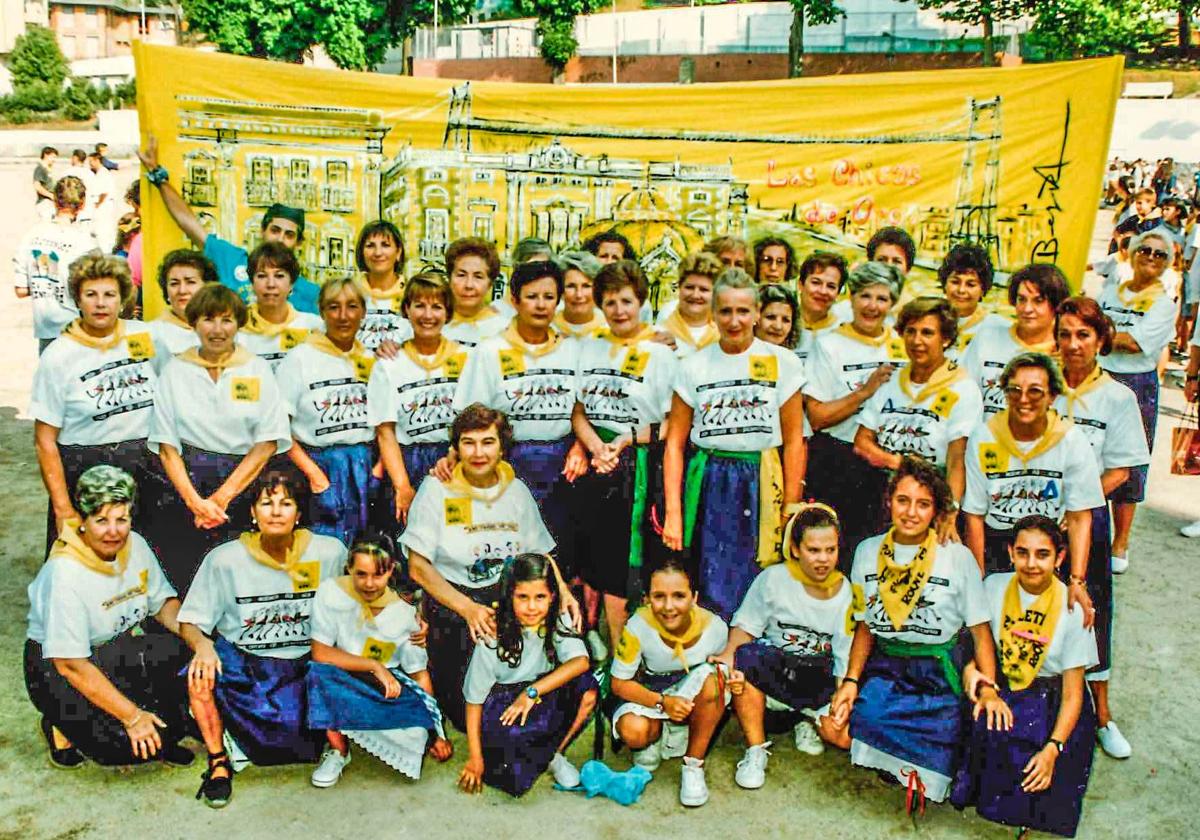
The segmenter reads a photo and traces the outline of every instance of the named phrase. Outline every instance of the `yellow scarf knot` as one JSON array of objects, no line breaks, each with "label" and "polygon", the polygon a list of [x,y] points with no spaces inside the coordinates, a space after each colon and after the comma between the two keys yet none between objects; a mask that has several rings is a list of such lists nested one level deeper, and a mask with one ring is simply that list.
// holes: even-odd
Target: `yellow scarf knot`
[{"label": "yellow scarf knot", "polygon": [[664,321],[662,326],[680,342],[699,351],[719,340],[719,333],[710,316],[703,332],[698,339],[694,338],[690,327],[676,308]]},{"label": "yellow scarf knot", "polygon": [[1021,607],[1019,582],[1015,573],[1007,586],[1004,598],[999,650],[1001,669],[1007,678],[1011,690],[1019,691],[1031,684],[1044,664],[1046,654],[1052,642],[1067,590],[1061,581],[1053,579],[1050,586],[1026,610]]},{"label": "yellow scarf knot", "polygon": [[360,606],[360,625],[375,625],[376,611],[381,612],[389,606],[400,601],[399,595],[389,587],[376,599],[369,601],[364,598],[354,586],[352,578],[348,575],[337,577],[336,582],[340,589]]},{"label": "yellow scarf knot", "polygon": [[901,630],[920,600],[921,595],[931,575],[937,548],[937,533],[930,529],[912,562],[906,565],[895,563],[895,529],[891,528],[885,535],[878,552],[878,593],[886,614],[897,632]]},{"label": "yellow scarf knot", "polygon": [[114,560],[106,561],[99,557],[93,549],[85,543],[79,532],[81,521],[73,518],[65,521],[63,526],[51,549],[50,556],[59,555],[70,557],[89,569],[107,576],[118,577],[124,573],[128,565],[130,550],[128,538],[119,550]]},{"label": "yellow scarf knot", "polygon": [[681,635],[676,635],[667,630],[654,615],[649,606],[642,606],[636,612],[659,636],[665,643],[673,648],[674,655],[679,659],[685,671],[691,670],[686,658],[685,650],[697,641],[706,630],[713,617],[712,613],[694,603],[690,612],[690,621],[687,629]]},{"label": "yellow scarf knot", "polygon": [[501,460],[497,465],[496,470],[499,479],[498,484],[487,488],[481,488],[473,485],[466,479],[463,465],[460,461],[453,470],[450,481],[444,484],[448,490],[468,496],[473,499],[486,502],[494,502],[502,496],[515,479],[515,472],[512,466],[506,461]]},{"label": "yellow scarf knot", "polygon": [[177,357],[181,360],[198,366],[207,370],[217,370],[219,375],[224,370],[241,366],[249,362],[256,357],[247,350],[240,346],[236,346],[233,350],[226,354],[216,361],[206,359],[200,355],[198,348],[192,347],[180,353]]},{"label": "yellow scarf knot", "polygon": [[1038,456],[1050,450],[1060,442],[1072,427],[1072,423],[1052,410],[1048,412],[1048,421],[1046,430],[1031,449],[1027,452],[1023,451],[1010,430],[1008,409],[1006,409],[990,417],[987,424],[998,444],[1011,456],[1026,464]]},{"label": "yellow scarf knot", "polygon": [[521,337],[517,329],[517,323],[515,317],[501,336],[515,348],[536,359],[549,354],[556,350],[563,340],[563,334],[552,328],[548,329],[548,341],[535,345],[529,344]]},{"label": "yellow scarf knot", "polygon": [[96,350],[110,350],[118,346],[125,337],[125,323],[119,319],[111,333],[103,337],[95,337],[85,331],[81,318],[77,318],[63,330],[63,334],[82,345]]},{"label": "yellow scarf knot", "polygon": [[298,529],[293,534],[292,544],[287,551],[283,563],[279,562],[262,547],[262,534],[258,532],[243,532],[239,538],[241,545],[253,559],[262,565],[275,570],[285,572],[291,579],[297,591],[306,591],[315,589],[320,582],[318,569],[314,576],[312,564],[301,562],[312,540],[312,533],[305,529]]}]

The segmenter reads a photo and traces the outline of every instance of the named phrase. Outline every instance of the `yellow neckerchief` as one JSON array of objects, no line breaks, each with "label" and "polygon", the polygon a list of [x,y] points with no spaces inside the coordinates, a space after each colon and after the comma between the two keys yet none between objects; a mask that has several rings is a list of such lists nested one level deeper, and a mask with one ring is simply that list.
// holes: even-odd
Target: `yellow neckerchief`
[{"label": "yellow neckerchief", "polygon": [[1044,353],[1052,356],[1056,356],[1056,342],[1053,337],[1046,341],[1040,343],[1028,344],[1018,337],[1017,332],[1017,326],[1014,322],[1009,331],[1010,336],[1015,343],[1024,350]]},{"label": "yellow neckerchief", "polygon": [[[915,386],[911,381],[912,366],[908,365],[901,369],[899,376],[899,385],[902,392],[912,400],[913,405],[918,405],[924,402],[928,398],[948,389],[958,382],[967,379],[967,372],[955,362],[951,360],[945,360],[942,365],[933,372],[927,382]],[[918,388],[914,394],[914,387]]]},{"label": "yellow neckerchief", "polygon": [[1011,455],[1025,464],[1056,446],[1070,430],[1072,423],[1052,410],[1048,411],[1048,424],[1044,434],[1027,453],[1023,451],[1013,436],[1008,423],[1009,414],[1007,408],[989,418],[987,424],[997,443]]},{"label": "yellow neckerchief", "polygon": [[177,355],[180,360],[197,365],[207,370],[218,370],[218,377],[221,372],[227,369],[241,366],[251,361],[255,356],[241,346],[236,346],[234,350],[217,361],[210,361],[201,356],[198,348],[191,347]]},{"label": "yellow neckerchief", "polygon": [[[789,520],[783,532],[783,554],[786,567],[791,574],[793,578],[805,586],[824,591],[832,591],[838,587],[844,579],[844,575],[835,568],[828,575],[824,581],[817,581],[813,579],[804,571],[801,562],[794,549],[793,540],[793,527],[798,515],[793,515]],[[801,506],[801,510],[809,506]]]},{"label": "yellow neckerchief", "polygon": [[644,323],[637,332],[629,336],[622,338],[617,337],[607,328],[597,336],[610,342],[609,358],[616,358],[622,348],[636,348],[639,343],[654,336],[656,332],[654,327]]},{"label": "yellow neckerchief", "polygon": [[427,372],[431,372],[441,369],[446,363],[448,358],[460,351],[461,347],[458,343],[442,337],[431,361],[427,361],[419,352],[411,339],[404,342],[400,347],[406,356],[416,365]]},{"label": "yellow neckerchief", "polygon": [[836,316],[829,310],[824,317],[819,320],[814,322],[810,322],[801,315],[801,328],[807,330],[815,332],[826,329],[836,323]]},{"label": "yellow neckerchief", "polygon": [[911,563],[903,566],[895,563],[894,527],[885,534],[878,552],[878,593],[885,611],[895,630],[900,631],[920,600],[921,594],[931,575],[937,548],[937,532],[931,528]]},{"label": "yellow neckerchief", "polygon": [[360,278],[359,287],[366,298],[375,301],[391,301],[391,309],[397,312],[397,303],[402,299],[406,282],[403,277],[397,274],[392,284],[385,289],[377,289],[371,286],[365,275]]},{"label": "yellow neckerchief", "polygon": [[356,338],[350,351],[343,351],[334,344],[324,332],[310,332],[304,342],[322,352],[349,362],[354,370],[356,378],[362,382],[368,381],[375,359]]},{"label": "yellow neckerchief", "polygon": [[108,576],[121,576],[127,567],[130,553],[130,547],[128,538],[119,550],[114,560],[110,561],[103,560],[83,540],[78,530],[81,526],[80,520],[72,518],[65,521],[62,529],[52,546],[50,554],[70,557],[89,569]]},{"label": "yellow neckerchief", "polygon": [[770,447],[760,453],[759,468],[759,519],[757,561],[761,569],[776,562],[780,554],[784,524],[783,519],[784,477],[779,447]]},{"label": "yellow neckerchief", "polygon": [[157,320],[164,322],[188,331],[193,331],[193,327],[185,320],[176,315],[172,309],[168,307],[159,317]]},{"label": "yellow neckerchief", "polygon": [[1067,402],[1067,419],[1073,420],[1076,405],[1086,394],[1103,386],[1112,378],[1095,362],[1093,368],[1076,389],[1067,385],[1065,395]]},{"label": "yellow neckerchief", "polygon": [[867,336],[861,333],[854,328],[852,323],[843,323],[833,332],[863,344],[875,347],[882,347],[890,340],[890,330],[885,326],[878,337]]},{"label": "yellow neckerchief", "polygon": [[1126,307],[1140,313],[1146,312],[1166,290],[1161,281],[1155,281],[1146,288],[1140,291],[1132,291],[1133,278],[1117,285],[1117,296],[1121,303]]},{"label": "yellow neckerchief", "polygon": [[450,324],[475,323],[501,314],[490,304],[483,307],[473,315],[469,316],[463,315],[455,311]]},{"label": "yellow neckerchief", "polygon": [[311,542],[312,533],[305,529],[297,529],[293,534],[292,544],[286,554],[285,560],[281,563],[265,551],[261,544],[262,534],[258,532],[243,532],[239,538],[239,542],[251,557],[260,564],[269,568],[287,573],[295,584],[308,588],[313,585],[307,574],[298,574],[298,568]]},{"label": "yellow neckerchief", "polygon": [[551,353],[563,342],[563,334],[552,327],[548,331],[548,340],[538,345],[529,345],[519,334],[516,324],[516,318],[514,318],[501,336],[511,344],[513,348],[531,356],[536,359]]},{"label": "yellow neckerchief", "polygon": [[268,321],[259,313],[257,304],[251,304],[248,308],[248,317],[246,325],[243,329],[248,333],[268,337],[277,337],[283,334],[289,328],[291,323],[296,317],[297,313],[289,303],[287,307],[287,315],[281,324]]},{"label": "yellow neckerchief", "polygon": [[691,670],[686,658],[685,649],[691,645],[700,638],[707,628],[713,616],[710,612],[693,603],[690,614],[691,621],[687,630],[681,635],[677,636],[665,629],[654,615],[649,605],[638,608],[637,613],[659,636],[665,643],[673,648],[674,655],[680,660],[685,671]]},{"label": "yellow neckerchief", "polygon": [[719,339],[719,332],[710,317],[700,338],[696,339],[692,336],[691,328],[683,318],[677,307],[663,322],[662,326],[679,341],[698,350],[703,349]]},{"label": "yellow neckerchief", "polygon": [[344,575],[337,578],[336,582],[340,589],[361,607],[360,625],[375,623],[375,610],[381,612],[389,606],[400,601],[399,595],[389,587],[377,598],[372,601],[367,601],[354,587],[352,579],[349,575]]},{"label": "yellow neckerchief", "polygon": [[77,318],[64,329],[62,334],[86,347],[98,350],[110,350],[119,345],[125,336],[125,323],[119,319],[114,329],[107,337],[96,337],[89,334],[84,330],[81,318]]},{"label": "yellow neckerchief", "polygon": [[1065,585],[1060,581],[1052,578],[1051,585],[1027,608],[1021,608],[1019,578],[1014,574],[1004,594],[999,651],[1000,664],[1011,690],[1019,691],[1031,684],[1044,664],[1047,652],[1053,639],[1065,595]]},{"label": "yellow neckerchief", "polygon": [[592,318],[584,324],[574,324],[566,320],[565,311],[556,313],[552,325],[561,333],[568,337],[583,338],[596,335],[601,330],[606,328],[606,320],[598,310],[593,309]]},{"label": "yellow neckerchief", "polygon": [[491,503],[497,501],[506,491],[515,478],[515,473],[511,465],[506,461],[501,460],[497,465],[498,484],[492,487],[484,488],[475,487],[466,479],[462,462],[457,463],[454,468],[450,481],[445,483],[445,487],[452,492],[464,494],[473,499]]},{"label": "yellow neckerchief", "polygon": [[988,314],[981,303],[978,305],[973,313],[965,319],[960,317],[958,320],[958,333],[961,335],[965,331],[973,329],[981,324]]}]

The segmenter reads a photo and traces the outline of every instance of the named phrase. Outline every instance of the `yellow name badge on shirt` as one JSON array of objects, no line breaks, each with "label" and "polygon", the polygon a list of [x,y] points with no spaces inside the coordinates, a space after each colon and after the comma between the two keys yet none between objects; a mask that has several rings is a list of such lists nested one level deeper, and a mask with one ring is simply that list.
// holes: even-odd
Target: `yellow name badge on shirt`
[{"label": "yellow name badge on shirt", "polygon": [[443,370],[446,378],[456,380],[460,377],[466,361],[466,353],[459,353],[447,357],[444,363]]},{"label": "yellow name badge on shirt", "polygon": [[155,354],[152,338],[149,333],[136,333],[138,334],[126,335],[125,340],[130,358],[141,361],[153,358]]},{"label": "yellow name badge on shirt", "polygon": [[750,355],[749,360],[749,374],[752,381],[767,382],[776,382],[778,378],[778,359],[773,355]]},{"label": "yellow name badge on shirt", "polygon": [[503,376],[522,374],[525,372],[525,368],[523,354],[520,350],[506,350],[502,349],[498,351],[499,359],[500,371]]},{"label": "yellow name badge on shirt", "polygon": [[461,526],[470,527],[472,523],[472,514],[471,499],[467,497],[453,497],[444,500],[444,517],[446,526]]},{"label": "yellow name badge on shirt", "polygon": [[848,606],[845,618],[845,627],[847,634],[853,635],[857,622],[854,615],[865,612],[865,594],[862,585],[858,584],[851,584],[852,598],[852,603]]},{"label": "yellow name badge on shirt", "polygon": [[285,351],[291,350],[305,341],[309,333],[309,330],[303,329],[286,328],[280,335],[280,348]]},{"label": "yellow name badge on shirt", "polygon": [[892,361],[903,361],[907,360],[907,356],[905,346],[902,338],[896,337],[888,340],[888,358]]},{"label": "yellow name badge on shirt", "polygon": [[948,419],[953,408],[959,399],[959,394],[952,390],[947,389],[940,392],[934,397],[930,410],[943,419]]},{"label": "yellow name badge on shirt", "polygon": [[979,446],[979,458],[983,472],[987,474],[1004,472],[1008,470],[1009,453],[1001,448],[999,444],[993,443],[984,443]]},{"label": "yellow name badge on shirt", "polygon": [[626,628],[623,630],[616,649],[615,655],[618,660],[626,664],[631,664],[635,662],[640,652],[640,642],[638,638]]},{"label": "yellow name badge on shirt", "polygon": [[625,375],[637,377],[643,376],[650,357],[649,352],[640,352],[635,348],[630,348],[626,353],[622,364],[621,371]]},{"label": "yellow name badge on shirt", "polygon": [[260,381],[259,377],[233,377],[231,381],[231,396],[234,401],[243,402],[258,402],[260,398]]},{"label": "yellow name badge on shirt", "polygon": [[385,664],[391,659],[397,647],[396,643],[381,641],[372,637],[368,637],[364,643],[362,651],[360,655],[366,658]]},{"label": "yellow name badge on shirt", "polygon": [[316,590],[320,582],[320,573],[321,569],[319,561],[305,561],[297,564],[294,570],[293,579],[293,592],[304,592]]},{"label": "yellow name badge on shirt", "polygon": [[368,381],[376,359],[373,357],[362,355],[354,355],[352,359],[354,366],[356,379],[361,382],[366,382]]}]

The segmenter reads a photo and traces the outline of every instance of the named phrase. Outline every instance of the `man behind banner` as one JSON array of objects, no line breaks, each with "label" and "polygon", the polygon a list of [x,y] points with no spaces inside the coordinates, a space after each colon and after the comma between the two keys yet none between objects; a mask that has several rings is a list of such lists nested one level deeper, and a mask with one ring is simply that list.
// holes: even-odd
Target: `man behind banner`
[{"label": "man behind banner", "polygon": [[[158,164],[156,139],[151,135],[146,148],[137,152],[148,181],[158,188],[167,210],[178,227],[216,266],[220,282],[233,290],[248,303],[253,303],[253,287],[246,267],[248,251],[207,231],[176,189],[169,183],[167,170]],[[275,203],[264,214],[261,228],[263,241],[280,243],[292,250],[303,242],[305,219],[304,210]],[[319,287],[301,275],[296,278],[289,300],[296,310],[317,314]]]}]

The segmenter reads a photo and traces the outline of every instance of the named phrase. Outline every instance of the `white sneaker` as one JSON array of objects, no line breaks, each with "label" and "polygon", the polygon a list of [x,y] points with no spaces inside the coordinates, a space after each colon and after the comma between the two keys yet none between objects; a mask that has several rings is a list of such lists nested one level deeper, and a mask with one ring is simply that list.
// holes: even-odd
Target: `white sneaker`
[{"label": "white sneaker", "polygon": [[796,749],[803,753],[815,756],[823,754],[825,750],[825,746],[813,723],[808,720],[802,720],[794,727],[794,737]]},{"label": "white sneaker", "polygon": [[634,764],[651,772],[657,770],[661,763],[662,759],[660,744],[656,741],[645,748],[641,750],[634,750],[632,754]]},{"label": "white sneaker", "polygon": [[1120,731],[1115,721],[1110,720],[1107,726],[1097,729],[1097,736],[1103,751],[1111,757],[1117,759],[1128,759],[1132,753],[1131,745]]},{"label": "white sneaker", "polygon": [[1200,538],[1200,519],[1188,525],[1182,526],[1180,529],[1180,534],[1185,537],[1190,538]]},{"label": "white sneaker", "polygon": [[1113,574],[1123,574],[1129,569],[1128,550],[1124,556],[1113,554],[1111,558],[1111,570]]},{"label": "white sneaker", "polygon": [[709,795],[706,780],[703,760],[685,756],[682,760],[680,790],[680,801],[682,805],[689,807],[698,807],[703,805],[707,802]]},{"label": "white sneaker", "polygon": [[769,748],[772,742],[766,742],[759,745],[748,747],[745,751],[743,759],[738,762],[735,773],[735,781],[737,785],[745,789],[760,789],[765,783],[765,773],[770,753]]},{"label": "white sneaker", "polygon": [[556,753],[548,767],[551,772],[556,783],[563,788],[572,789],[579,787],[581,780],[579,772],[569,760],[561,753]]},{"label": "white sneaker", "polygon": [[326,747],[320,762],[311,775],[311,783],[317,788],[328,788],[334,786],[339,780],[344,768],[351,760],[349,752],[344,755],[332,747]]},{"label": "white sneaker", "polygon": [[689,737],[689,730],[687,724],[679,724],[664,720],[663,731],[660,741],[662,758],[669,759],[682,757],[686,753]]}]

